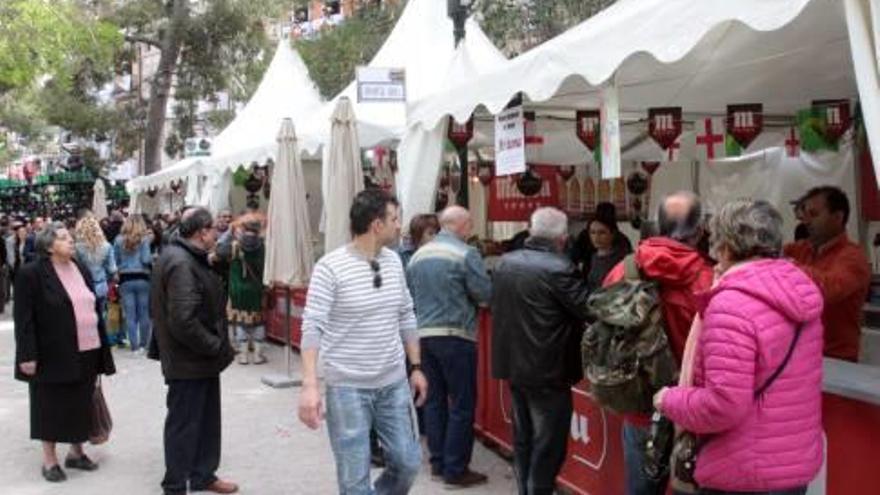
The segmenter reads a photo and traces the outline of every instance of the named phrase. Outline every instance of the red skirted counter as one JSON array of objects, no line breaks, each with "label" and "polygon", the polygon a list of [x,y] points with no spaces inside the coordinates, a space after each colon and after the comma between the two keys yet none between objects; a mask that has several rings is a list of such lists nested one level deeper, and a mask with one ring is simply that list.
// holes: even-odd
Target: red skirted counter
[{"label": "red skirted counter", "polygon": [[[822,472],[828,495],[867,493],[876,491],[873,487],[880,486],[880,471],[875,453],[880,442],[880,368],[826,359],[824,365],[823,419],[827,438],[827,474]],[[585,384],[581,383],[572,388],[574,408],[569,439],[568,457],[558,479],[560,485],[574,494],[613,495],[623,493],[624,475],[620,417],[597,406],[586,391]],[[506,383],[491,378],[491,317],[488,311],[481,311],[479,319],[478,378],[478,395],[475,424],[478,435],[508,453],[512,452],[512,413],[510,393]],[[273,289],[270,307],[266,309],[267,333],[273,340],[283,343],[285,338],[286,289]],[[292,345],[298,349],[301,341],[301,326],[306,297],[306,289],[291,290],[291,313],[289,329]]]},{"label": "red skirted counter", "polygon": [[282,344],[286,343],[285,329],[286,317],[285,313],[288,307],[290,308],[290,325],[288,329],[290,333],[290,342],[294,348],[299,349],[302,336],[301,328],[302,322],[302,317],[305,306],[307,289],[290,289],[290,306],[287,305],[288,290],[284,288],[272,288],[270,292],[270,302],[264,313],[266,324],[267,337]]}]

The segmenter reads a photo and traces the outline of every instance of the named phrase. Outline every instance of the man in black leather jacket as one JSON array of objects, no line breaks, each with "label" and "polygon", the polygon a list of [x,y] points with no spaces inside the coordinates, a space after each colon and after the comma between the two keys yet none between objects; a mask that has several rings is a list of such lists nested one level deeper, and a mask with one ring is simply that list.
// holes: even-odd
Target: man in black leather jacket
[{"label": "man in black leather jacket", "polygon": [[220,493],[234,493],[239,489],[235,484],[217,479],[215,472],[219,466],[221,438],[219,374],[232,362],[233,352],[222,322],[225,300],[222,282],[212,270],[207,258],[216,241],[211,214],[203,208],[192,208],[185,212],[180,223],[180,235],[164,249],[154,269],[151,289],[152,313],[162,370],[168,386],[167,401],[168,408],[164,436],[166,472],[162,485],[165,494],[186,494],[188,481],[190,490]]},{"label": "man in black leather jacket", "polygon": [[494,271],[492,307],[493,321],[492,348],[493,378],[509,380],[514,412],[514,457],[519,493],[525,495],[553,493],[556,477],[565,459],[572,409],[571,386],[582,378],[580,343],[587,314],[588,289],[572,263],[563,253],[568,235],[567,216],[556,208],[540,208],[531,217],[530,237],[525,241],[524,249],[505,254]]}]

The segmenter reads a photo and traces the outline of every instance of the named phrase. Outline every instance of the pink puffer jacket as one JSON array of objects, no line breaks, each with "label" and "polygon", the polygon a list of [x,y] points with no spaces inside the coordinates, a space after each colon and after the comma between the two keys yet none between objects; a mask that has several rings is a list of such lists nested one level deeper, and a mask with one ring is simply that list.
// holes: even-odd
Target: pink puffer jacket
[{"label": "pink puffer jacket", "polygon": [[[821,405],[823,328],[821,321],[823,299],[820,291],[807,275],[790,262],[781,260],[762,260],[743,265],[722,278],[708,296],[708,302],[703,312],[703,326],[694,363],[694,387],[673,387],[664,394],[661,410],[666,416],[686,430],[697,433],[701,446],[697,458],[696,481],[704,488],[731,491],[769,491],[807,486],[822,464],[822,436]],[[755,392],[781,364],[793,339],[797,325],[802,332],[787,366],[759,399],[754,398]]]}]

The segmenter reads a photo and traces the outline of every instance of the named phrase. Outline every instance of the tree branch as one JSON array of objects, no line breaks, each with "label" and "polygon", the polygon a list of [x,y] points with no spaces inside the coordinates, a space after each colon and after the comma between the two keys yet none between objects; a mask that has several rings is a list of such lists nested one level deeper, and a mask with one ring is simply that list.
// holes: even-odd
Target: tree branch
[{"label": "tree branch", "polygon": [[156,48],[163,49],[161,44],[158,40],[148,37],[144,36],[125,34],[124,38],[126,41],[134,43],[141,43],[156,47]]}]

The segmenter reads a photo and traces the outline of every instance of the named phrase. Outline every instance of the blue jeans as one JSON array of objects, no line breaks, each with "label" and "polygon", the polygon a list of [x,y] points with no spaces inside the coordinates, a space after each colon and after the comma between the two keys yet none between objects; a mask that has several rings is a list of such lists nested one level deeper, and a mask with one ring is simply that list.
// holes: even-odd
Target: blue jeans
[{"label": "blue jeans", "polygon": [[630,495],[665,495],[668,479],[657,482],[650,480],[643,471],[645,451],[645,446],[650,434],[650,426],[643,427],[624,421],[622,430],[625,471],[625,494]]},{"label": "blue jeans", "polygon": [[[336,462],[339,491],[341,495],[394,495],[407,494],[419,471],[421,462],[421,453],[414,417],[413,400],[407,379],[378,389],[368,389],[327,385],[325,395],[328,433]],[[385,451],[386,468],[376,481],[374,491],[370,481],[370,428],[374,428]]]},{"label": "blue jeans", "polygon": [[151,322],[149,312],[150,282],[146,280],[130,280],[120,284],[120,291],[128,337],[132,350],[148,346],[151,333]]},{"label": "blue jeans", "polygon": [[476,386],[477,348],[475,343],[458,337],[428,337],[421,339],[422,367],[429,384],[427,401],[424,407],[426,435],[428,442],[432,472],[439,473],[448,481],[466,472],[470,463],[474,440],[473,426],[476,402]]}]

